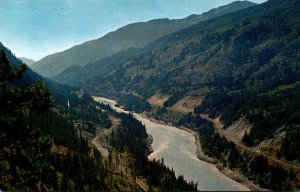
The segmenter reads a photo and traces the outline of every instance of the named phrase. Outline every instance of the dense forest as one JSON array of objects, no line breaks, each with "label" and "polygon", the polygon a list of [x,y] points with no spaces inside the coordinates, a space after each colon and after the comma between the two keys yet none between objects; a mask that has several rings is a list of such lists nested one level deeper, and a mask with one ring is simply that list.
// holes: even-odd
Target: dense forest
[{"label": "dense forest", "polygon": [[[111,168],[112,162],[101,157],[99,151],[86,140],[83,132],[94,134],[98,130],[104,129],[111,126],[110,115],[122,119],[120,128],[109,137],[109,142],[112,148],[120,152],[125,152],[131,153],[133,165],[130,169],[137,176],[145,178],[151,188],[159,190],[186,190],[193,191],[197,190],[197,184],[186,182],[182,176],[176,178],[174,171],[166,167],[162,161],[148,161],[147,156],[149,150],[146,142],[147,134],[144,126],[130,115],[117,113],[108,106],[102,105],[94,102],[91,97],[81,91],[61,92],[55,92],[62,87],[53,85],[55,89],[52,96],[49,90],[42,81],[34,82],[29,75],[23,77],[28,67],[23,64],[16,66],[12,65],[3,49],[0,56],[0,100],[1,104],[0,117],[1,136],[0,149],[1,158],[0,163],[0,189],[5,190],[102,190],[118,190],[122,189],[133,190],[140,189],[136,184],[130,184],[129,179],[121,175],[117,175]],[[29,80],[24,83],[22,78]],[[57,97],[57,102],[53,100]]]},{"label": "dense forest", "polygon": [[[295,182],[295,176],[291,170],[289,171],[277,166],[268,163],[267,158],[261,155],[261,156],[254,155],[246,152],[242,152],[236,148],[235,144],[229,141],[218,133],[215,132],[212,122],[202,118],[199,115],[191,113],[183,114],[179,114],[165,108],[160,108],[151,111],[148,115],[156,119],[166,122],[170,122],[179,127],[187,127],[199,133],[199,139],[201,147],[204,153],[209,156],[217,159],[224,164],[223,166],[236,170],[246,176],[251,180],[263,187],[268,189],[279,190],[291,190],[293,187],[289,184]],[[286,142],[286,139],[283,145],[289,149],[295,147],[294,142],[297,143],[296,139],[297,135],[289,135],[293,142]],[[290,155],[294,154],[294,151],[289,151]]]},{"label": "dense forest", "polygon": [[[300,5],[299,1],[293,0],[275,0],[212,20],[203,22],[160,39],[159,48],[142,54],[127,61],[112,73],[102,78],[102,83],[93,78],[86,84],[91,91],[104,90],[114,95],[121,91],[132,92],[146,103],[148,98],[157,93],[170,96],[163,107],[153,107],[146,113],[156,119],[171,123],[178,126],[200,129],[207,126],[208,122],[200,118],[199,114],[207,114],[212,118],[219,117],[225,128],[241,118],[247,119],[251,124],[251,130],[245,134],[242,143],[253,148],[263,141],[282,137],[278,146],[271,146],[275,151],[275,155],[285,161],[294,161],[299,162],[300,147],[298,139],[300,128],[300,91],[300,70],[299,66],[300,32],[300,17],[299,13]],[[251,169],[251,162],[266,163],[262,156],[256,161],[254,156],[248,159],[240,158],[244,154],[238,154],[232,143],[227,143],[226,139],[208,132],[202,135],[203,148],[207,148],[206,153],[222,160],[229,158],[228,165],[238,169],[243,169],[243,173],[264,187],[277,190],[288,189],[290,181],[296,177],[281,168],[270,165],[266,167],[264,173]],[[205,96],[203,102],[195,108],[194,113],[181,114],[167,109],[187,95]],[[274,179],[276,174],[281,175],[280,180]],[[215,138],[216,143],[209,139],[211,137]]]},{"label": "dense forest", "polygon": [[[118,190],[125,185],[127,190],[137,190],[141,187],[128,181],[133,178],[142,180],[149,186],[149,190],[161,190],[165,191],[184,190],[193,191],[197,189],[197,183],[187,182],[183,176],[176,177],[173,170],[165,166],[163,159],[150,161],[147,157],[149,150],[145,127],[130,114],[117,113],[108,106],[94,102],[89,93],[109,96],[117,99],[119,104],[127,110],[145,114],[155,119],[192,129],[199,133],[200,143],[204,153],[219,160],[223,165],[243,174],[260,186],[274,190],[291,190],[298,186],[296,181],[297,177],[292,170],[272,164],[266,156],[250,154],[240,149],[214,130],[213,124],[200,115],[204,115],[212,119],[219,117],[224,129],[244,118],[251,124],[250,131],[245,132],[240,144],[254,148],[265,142],[277,139],[276,146],[268,146],[274,149],[273,157],[288,163],[299,163],[300,159],[300,15],[300,0],[270,0],[265,3],[257,5],[235,12],[205,20],[154,41],[143,49],[132,49],[89,64],[95,68],[93,77],[89,77],[88,69],[83,67],[69,68],[54,79],[84,88],[81,90],[60,84],[38,75],[24,65],[8,50],[1,51],[0,56],[0,186],[1,190]],[[108,160],[101,156],[99,152],[86,138],[86,134],[94,136],[98,132],[112,127],[112,118],[119,120],[120,124],[105,140],[109,154]],[[203,102],[194,108],[194,112],[182,113],[170,109],[174,104],[186,96],[203,97]],[[161,106],[151,106],[147,100],[156,95],[163,95],[168,98]],[[126,165],[131,179],[118,172],[118,168]],[[112,65],[105,71],[99,72],[98,66],[103,64]],[[123,162],[116,166],[117,159]],[[80,78],[76,79],[76,74],[81,74]],[[4,46],[0,42],[0,50]]]},{"label": "dense forest", "polygon": [[[0,164],[1,175],[0,184],[2,190],[70,190],[105,190],[104,178],[106,173],[101,163],[101,156],[95,149],[90,147],[86,140],[82,136],[78,130],[74,129],[73,125],[64,118],[60,116],[50,108],[53,107],[53,100],[49,91],[42,82],[37,82],[28,86],[20,86],[18,84],[27,67],[23,64],[18,68],[13,67],[7,57],[5,51],[2,50],[0,57],[0,85],[1,83],[0,98],[1,105],[0,114],[1,139],[0,148],[1,155]],[[13,80],[19,79],[16,84]]]},{"label": "dense forest", "polygon": [[113,132],[107,139],[107,141],[112,151],[116,151],[122,154],[129,153],[131,157],[128,161],[132,167],[133,175],[137,176],[137,177],[141,176],[145,178],[149,186],[149,189],[158,189],[164,191],[196,191],[198,184],[193,182],[194,181],[189,182],[185,181],[183,176],[176,177],[174,170],[169,168],[164,164],[163,159],[159,160],[148,160],[147,156],[149,155],[149,145],[147,142],[147,138],[148,136],[144,125],[130,114],[119,113],[110,108],[108,105],[102,104],[98,104],[102,108],[106,110],[112,115],[117,118],[120,118],[122,123],[121,128]]},{"label": "dense forest", "polygon": [[79,86],[84,81],[92,77],[100,77],[108,73],[109,73],[127,60],[147,50],[153,49],[151,46],[144,47],[149,43],[159,38],[202,21],[208,20],[249,7],[256,5],[257,4],[247,1],[236,1],[229,4],[218,7],[205,12],[200,15],[194,14],[181,19],[168,19],[164,18],[151,20],[147,22],[139,22],[130,24],[120,28],[96,40],[90,41],[71,48],[54,55],[50,55],[46,58],[40,60],[32,66],[34,70],[43,75],[50,77],[56,75],[54,78],[64,84]]},{"label": "dense forest", "polygon": [[197,184],[192,181],[188,182],[184,180],[183,176],[176,177],[174,171],[164,165],[163,159],[161,160],[148,160],[147,156],[148,154],[146,139],[147,139],[147,133],[144,125],[139,121],[134,118],[131,114],[127,115],[128,114],[118,113],[114,112],[115,116],[122,119],[122,125],[119,130],[114,131],[108,139],[108,141],[113,149],[118,151],[122,153],[129,152],[133,157],[133,174],[137,176],[141,176],[145,177],[148,183],[150,189],[153,188],[157,188],[163,191],[197,191]]},{"label": "dense forest", "polygon": [[151,105],[146,101],[142,98],[134,95],[123,94],[121,98],[120,98],[118,103],[126,109],[126,110],[133,111],[140,113],[144,111],[150,111],[151,109]]},{"label": "dense forest", "polygon": [[[147,99],[156,94],[168,95],[169,99],[164,103],[164,107],[169,107],[187,95],[194,95],[204,97],[203,103],[195,109],[195,114],[208,114],[213,118],[220,116],[221,122],[227,127],[244,116],[252,125],[251,131],[245,135],[243,142],[249,146],[256,146],[265,140],[274,138],[282,133],[284,137],[280,148],[277,152],[277,156],[290,161],[299,160],[300,146],[293,135],[299,135],[300,103],[299,93],[300,71],[299,65],[300,33],[300,17],[299,13],[300,3],[296,0],[272,0],[265,3],[217,18],[202,22],[162,38],[157,43],[157,48],[130,59],[124,63],[117,69],[101,78],[90,79],[85,85],[92,92],[102,91],[115,96],[124,101],[122,92],[133,93],[139,96],[139,103],[146,107]],[[128,93],[125,100],[129,106],[135,98],[129,99]],[[135,109],[139,112],[143,109],[149,109],[135,106],[130,109]]]},{"label": "dense forest", "polygon": [[236,169],[241,170],[241,172],[256,183],[265,188],[276,190],[291,190],[292,188],[289,182],[294,181],[295,175],[291,171],[287,171],[280,167],[269,164],[267,158],[261,155],[257,156],[251,154],[247,154],[247,152],[239,152],[233,143],[228,141],[217,133],[214,133],[214,131],[212,123],[206,121],[206,124],[202,124],[199,128],[200,135],[200,143],[204,153],[210,156],[218,159],[223,162],[223,165],[228,167],[232,169]]}]

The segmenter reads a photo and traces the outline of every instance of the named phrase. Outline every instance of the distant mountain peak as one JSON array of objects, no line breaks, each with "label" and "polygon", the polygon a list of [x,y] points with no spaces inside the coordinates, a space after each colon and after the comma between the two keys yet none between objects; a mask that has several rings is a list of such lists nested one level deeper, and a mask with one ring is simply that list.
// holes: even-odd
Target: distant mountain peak
[{"label": "distant mountain peak", "polygon": [[54,77],[68,67],[75,65],[84,66],[90,63],[93,63],[101,59],[108,57],[132,47],[143,48],[150,43],[162,37],[191,26],[199,22],[221,16],[225,14],[245,8],[256,4],[250,4],[246,2],[241,2],[234,4],[227,5],[231,9],[221,10],[219,8],[209,11],[198,16],[196,15],[191,16],[181,19],[169,19],[167,18],[151,20],[147,22],[141,22],[129,24],[105,35],[99,39],[88,41],[82,44],[73,47],[62,52],[50,55],[38,61],[31,66],[33,70],[34,70],[42,75],[50,77]]},{"label": "distant mountain peak", "polygon": [[21,61],[28,65],[31,65],[37,61],[34,61],[34,60],[24,57],[17,57],[21,60],[23,60]]}]

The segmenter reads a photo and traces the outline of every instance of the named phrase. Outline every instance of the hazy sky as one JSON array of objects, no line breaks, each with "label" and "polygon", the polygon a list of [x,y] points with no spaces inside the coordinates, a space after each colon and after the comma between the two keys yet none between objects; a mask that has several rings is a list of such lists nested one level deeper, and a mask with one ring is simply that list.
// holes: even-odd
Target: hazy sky
[{"label": "hazy sky", "polygon": [[[74,45],[90,40],[98,38],[111,31],[130,23],[149,20],[159,18],[182,18],[192,14],[200,14],[213,8],[233,2],[235,0],[0,0],[0,19],[1,23],[0,32],[0,42],[13,51],[18,57],[23,56],[37,60],[49,54],[64,50]],[[252,0],[252,2],[261,3],[267,0]]]}]

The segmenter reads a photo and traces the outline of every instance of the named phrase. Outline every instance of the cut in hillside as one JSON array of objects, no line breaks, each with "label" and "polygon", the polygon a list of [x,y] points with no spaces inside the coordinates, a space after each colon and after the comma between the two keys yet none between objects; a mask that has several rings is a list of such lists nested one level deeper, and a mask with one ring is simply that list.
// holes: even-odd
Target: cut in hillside
[{"label": "cut in hillside", "polygon": [[173,105],[169,108],[172,110],[183,113],[193,112],[195,107],[201,104],[203,100],[203,97],[199,96],[185,96],[179,100]]},{"label": "cut in hillside", "polygon": [[[195,25],[182,31],[197,31],[193,35],[170,46],[150,51],[133,58],[122,64],[119,68],[102,78],[89,79],[86,84],[87,89],[95,93],[100,92],[113,96],[118,97],[122,91],[135,93],[146,99],[158,92],[169,97],[166,107],[170,107],[185,95],[193,93],[193,95],[203,96],[204,100],[199,106],[195,108],[195,112],[208,114],[213,117],[221,116],[221,121],[226,127],[244,116],[252,125],[250,132],[243,137],[242,141],[250,146],[254,146],[267,139],[271,138],[284,131],[288,133],[283,141],[277,156],[282,156],[290,160],[296,159],[300,160],[300,152],[298,142],[295,136],[300,134],[300,102],[299,94],[300,68],[299,62],[300,38],[300,2],[296,0],[272,0],[260,5]],[[217,27],[213,27],[201,32],[203,24],[218,23]],[[240,15],[237,19],[232,20],[232,16]],[[289,147],[293,149],[290,153]]]},{"label": "cut in hillside", "polygon": [[[147,157],[149,148],[145,126],[130,114],[117,113],[108,106],[97,103],[88,95],[84,92],[71,90],[67,87],[63,90],[58,91],[59,87],[51,91],[56,93],[53,97],[57,98],[55,107],[50,92],[41,81],[36,82],[31,77],[43,79],[38,75],[29,70],[22,79],[27,67],[0,43],[0,105],[0,125],[1,129],[0,140],[0,190],[11,191],[89,191],[95,190],[100,191],[135,191],[147,189],[149,184],[154,189],[160,191],[193,191],[197,190],[197,184],[184,180],[183,176],[176,177],[174,171],[166,167],[162,161],[150,161]],[[91,138],[98,130],[102,130],[102,136],[108,136],[109,150],[108,158],[102,157],[98,151],[85,137]],[[121,121],[114,121],[110,116],[114,116]],[[93,142],[98,147],[105,149],[97,142]],[[169,178],[166,183],[165,176]],[[7,58],[6,53],[13,63]],[[62,97],[57,97],[58,93]]]},{"label": "cut in hillside", "polygon": [[251,129],[251,125],[245,118],[241,118],[235,122],[223,131],[223,133],[227,136],[225,137],[229,137],[238,142],[242,142],[242,140],[245,134],[249,134]]},{"label": "cut in hillside", "polygon": [[146,100],[152,105],[163,107],[165,102],[170,98],[166,95],[165,95],[156,94],[152,96],[148,99]]}]

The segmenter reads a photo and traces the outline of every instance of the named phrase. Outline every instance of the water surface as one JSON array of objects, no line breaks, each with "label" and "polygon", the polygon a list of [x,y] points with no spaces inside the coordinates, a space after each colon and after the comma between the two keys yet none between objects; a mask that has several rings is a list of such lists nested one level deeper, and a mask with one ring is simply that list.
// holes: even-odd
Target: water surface
[{"label": "water surface", "polygon": [[[232,191],[249,191],[249,189],[241,184],[234,181],[223,174],[217,169],[215,165],[207,163],[198,159],[196,153],[195,137],[191,134],[185,131],[179,129],[175,127],[171,126],[164,125],[152,122],[148,119],[141,116],[139,114],[133,113],[134,117],[139,120],[145,125],[147,133],[153,136],[153,141],[152,146],[154,151],[147,157],[150,159],[159,159],[163,158],[165,163],[169,168],[173,167],[176,175],[184,175],[184,178],[190,181],[198,182],[198,190],[206,190],[219,191],[223,190]],[[98,97],[94,97],[94,100],[105,104],[109,104],[112,108],[119,112],[129,113],[129,112],[115,106],[117,102],[104,98]]]}]

